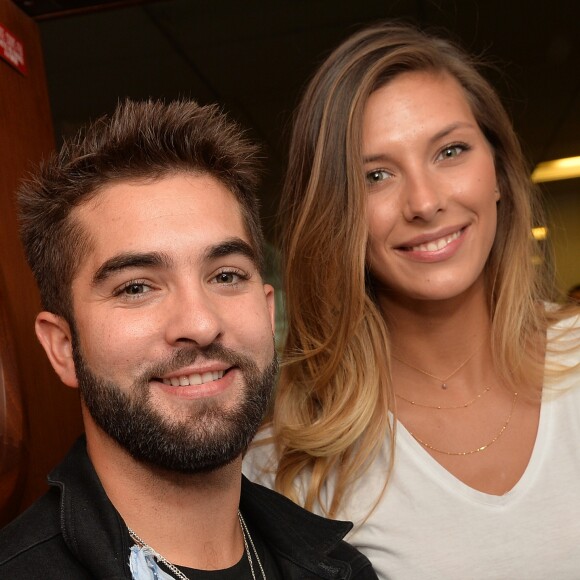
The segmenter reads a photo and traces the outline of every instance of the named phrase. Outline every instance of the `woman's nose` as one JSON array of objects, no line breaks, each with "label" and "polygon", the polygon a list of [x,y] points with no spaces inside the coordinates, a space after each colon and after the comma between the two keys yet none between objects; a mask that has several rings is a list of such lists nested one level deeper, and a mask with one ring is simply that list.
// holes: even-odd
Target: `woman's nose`
[{"label": "woman's nose", "polygon": [[404,185],[404,194],[403,214],[406,220],[410,221],[417,220],[428,221],[432,220],[439,211],[444,208],[445,200],[444,192],[442,190],[442,184],[427,172],[418,172],[415,174],[407,176]]}]

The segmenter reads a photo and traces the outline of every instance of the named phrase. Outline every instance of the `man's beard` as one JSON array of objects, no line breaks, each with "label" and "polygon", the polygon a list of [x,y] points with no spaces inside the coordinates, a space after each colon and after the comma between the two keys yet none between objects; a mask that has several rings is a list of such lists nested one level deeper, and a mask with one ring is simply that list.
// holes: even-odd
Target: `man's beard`
[{"label": "man's beard", "polygon": [[[137,460],[169,471],[189,474],[210,472],[233,461],[244,452],[254,436],[269,406],[278,368],[277,355],[261,373],[254,361],[218,344],[213,344],[203,349],[184,349],[176,352],[172,358],[143,372],[127,393],[113,382],[94,375],[84,360],[76,334],[73,331],[73,357],[81,396],[89,413],[97,425]],[[190,400],[191,415],[174,420],[161,414],[153,404],[150,394],[150,380],[191,364],[198,359],[220,361],[239,368],[245,387],[234,409],[222,409],[217,402],[210,400]]]}]

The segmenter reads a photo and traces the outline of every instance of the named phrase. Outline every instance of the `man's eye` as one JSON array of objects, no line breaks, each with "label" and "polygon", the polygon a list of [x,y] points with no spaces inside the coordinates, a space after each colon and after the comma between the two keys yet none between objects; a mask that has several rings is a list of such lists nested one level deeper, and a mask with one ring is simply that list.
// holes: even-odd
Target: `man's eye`
[{"label": "man's eye", "polygon": [[131,295],[141,294],[146,292],[150,290],[146,285],[142,284],[130,284],[132,285],[126,286],[124,290],[126,294]]},{"label": "man's eye", "polygon": [[229,285],[234,286],[240,283],[249,278],[244,272],[236,270],[224,270],[217,273],[213,278],[213,282],[222,285]]},{"label": "man's eye", "polygon": [[231,284],[237,281],[237,275],[231,272],[223,272],[219,274],[218,274],[216,278],[217,283],[227,284]]},{"label": "man's eye", "polygon": [[151,291],[151,286],[143,282],[130,282],[117,289],[114,294],[116,296],[120,296],[120,295],[132,297],[141,295]]}]

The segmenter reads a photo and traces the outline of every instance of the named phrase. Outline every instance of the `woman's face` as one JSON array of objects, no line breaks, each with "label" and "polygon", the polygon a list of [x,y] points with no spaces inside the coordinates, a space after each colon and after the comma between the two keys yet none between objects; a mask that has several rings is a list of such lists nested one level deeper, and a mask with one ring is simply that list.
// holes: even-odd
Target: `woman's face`
[{"label": "woman's face", "polygon": [[391,296],[423,300],[443,300],[457,297],[475,284],[483,282],[483,271],[495,236],[497,216],[496,203],[499,198],[492,149],[479,128],[462,89],[454,78],[444,73],[426,72],[410,72],[401,74],[370,95],[364,110],[362,150],[368,193],[367,204],[369,231],[367,261],[374,278]]}]

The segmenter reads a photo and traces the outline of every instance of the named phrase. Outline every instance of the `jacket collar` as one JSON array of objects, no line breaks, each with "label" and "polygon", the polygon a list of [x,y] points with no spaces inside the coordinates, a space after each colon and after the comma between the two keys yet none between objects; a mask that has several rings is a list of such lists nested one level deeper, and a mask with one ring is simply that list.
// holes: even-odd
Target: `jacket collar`
[{"label": "jacket collar", "polygon": [[110,580],[131,578],[128,562],[129,561],[130,539],[124,522],[108,498],[93,467],[86,450],[86,438],[80,437],[62,463],[52,471],[48,477],[49,484],[60,488],[61,495],[60,510],[61,531],[68,547],[75,555],[91,572],[94,577]]},{"label": "jacket collar", "polygon": [[349,577],[350,569],[346,563],[333,558],[328,554],[338,547],[345,535],[353,526],[351,522],[334,521],[321,517],[307,511],[281,495],[260,485],[251,482],[243,475],[240,509],[254,525],[273,551],[314,574],[318,577],[333,579]]},{"label": "jacket collar", "polygon": [[[94,576],[105,580],[118,580],[131,578],[128,562],[131,542],[126,525],[108,498],[88,456],[86,448],[86,440],[83,435],[75,444],[61,464],[51,472],[48,478],[49,484],[60,489],[60,521],[62,534],[67,545],[73,553]],[[349,565],[331,557],[330,552],[339,546],[343,538],[352,527],[350,522],[332,521],[308,512],[281,495],[242,477],[242,489],[240,507],[247,520],[257,531],[275,555],[281,568],[285,560],[317,577],[335,580],[349,577]]]}]

